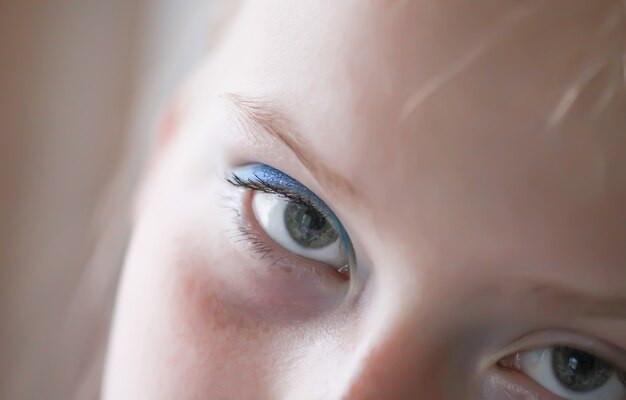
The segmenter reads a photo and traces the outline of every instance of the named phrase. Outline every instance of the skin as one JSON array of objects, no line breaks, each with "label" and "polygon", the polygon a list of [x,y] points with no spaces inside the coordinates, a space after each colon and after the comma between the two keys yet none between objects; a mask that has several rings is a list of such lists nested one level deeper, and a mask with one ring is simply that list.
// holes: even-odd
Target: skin
[{"label": "skin", "polygon": [[[104,399],[339,399],[421,398],[426,399],[556,399],[521,373],[496,366],[507,355],[566,342],[588,348],[618,363],[626,358],[626,112],[623,69],[624,25],[623,3],[616,1],[438,1],[302,2],[279,0],[244,2],[206,62],[188,82],[167,115],[150,168],[137,199],[135,226],[118,297],[103,393]],[[357,260],[349,281],[341,280],[326,266],[293,256],[274,245],[283,262],[277,268],[235,239],[236,218],[230,208],[246,209],[251,195],[226,184],[223,173],[250,162],[269,164],[295,178],[321,197],[342,222],[351,237]]]}]

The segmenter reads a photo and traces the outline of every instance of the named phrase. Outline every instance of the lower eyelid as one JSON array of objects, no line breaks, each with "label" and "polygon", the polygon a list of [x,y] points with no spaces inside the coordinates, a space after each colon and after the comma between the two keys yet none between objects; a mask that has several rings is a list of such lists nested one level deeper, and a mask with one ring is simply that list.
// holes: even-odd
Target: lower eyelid
[{"label": "lower eyelid", "polygon": [[522,373],[515,370],[507,369],[500,367],[495,367],[494,370],[489,372],[483,387],[483,400],[499,400],[503,399],[514,400],[564,400],[559,397],[547,391]]}]

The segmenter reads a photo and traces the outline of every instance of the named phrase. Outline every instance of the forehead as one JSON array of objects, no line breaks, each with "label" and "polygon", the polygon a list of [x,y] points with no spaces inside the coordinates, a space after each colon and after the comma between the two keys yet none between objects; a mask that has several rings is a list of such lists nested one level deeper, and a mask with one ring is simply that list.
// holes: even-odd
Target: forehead
[{"label": "forehead", "polygon": [[[217,56],[228,66],[217,90],[243,92],[272,100],[291,121],[313,155],[358,187],[357,199],[333,199],[338,209],[357,200],[362,207],[361,224],[373,226],[391,240],[411,244],[407,238],[425,235],[447,247],[451,238],[465,245],[456,248],[480,248],[498,258],[501,254],[525,256],[528,261],[566,263],[584,268],[600,259],[608,265],[624,264],[626,177],[626,104],[623,78],[624,22],[623,7],[619,1],[477,1],[399,1],[335,2],[247,1]],[[531,260],[529,254],[538,254],[541,260]]]}]

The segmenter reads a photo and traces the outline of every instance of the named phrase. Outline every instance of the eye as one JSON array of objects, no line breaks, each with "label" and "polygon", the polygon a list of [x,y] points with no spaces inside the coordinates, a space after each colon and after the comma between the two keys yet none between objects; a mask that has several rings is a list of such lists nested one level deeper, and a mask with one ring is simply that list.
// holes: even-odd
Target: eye
[{"label": "eye", "polygon": [[232,184],[252,190],[252,213],[258,226],[271,239],[286,250],[297,255],[326,264],[343,274],[348,273],[352,249],[349,238],[343,227],[335,215],[325,203],[311,191],[293,178],[274,168],[265,165],[257,164],[234,170],[229,180]]},{"label": "eye", "polygon": [[599,357],[587,352],[575,348],[564,346],[559,346],[520,353],[515,356],[514,368],[525,374],[548,391],[566,400],[626,400],[626,381],[624,373]]},{"label": "eye", "polygon": [[339,239],[339,232],[327,218],[317,210],[311,206],[270,193],[255,193],[252,202],[254,214],[259,225],[271,239],[292,253],[327,264],[339,269],[348,264],[348,258]]}]

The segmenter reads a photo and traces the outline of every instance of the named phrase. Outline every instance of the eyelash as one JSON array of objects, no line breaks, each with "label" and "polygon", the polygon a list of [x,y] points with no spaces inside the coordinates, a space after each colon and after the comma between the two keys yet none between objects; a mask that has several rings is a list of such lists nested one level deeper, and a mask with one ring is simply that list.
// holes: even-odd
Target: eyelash
[{"label": "eyelash", "polygon": [[250,190],[277,195],[307,207],[311,207],[329,221],[333,221],[333,216],[329,214],[328,210],[321,207],[314,202],[296,192],[289,190],[285,188],[273,185],[269,182],[254,174],[254,179],[243,179],[234,174],[231,174],[226,177],[226,181],[233,186]]},{"label": "eyelash", "polygon": [[298,204],[314,208],[317,211],[326,217],[328,217],[326,212],[302,196],[298,194],[280,187],[276,187],[267,181],[255,175],[254,180],[250,179],[245,180],[234,174],[232,174],[225,178],[228,183],[236,187],[248,189],[249,190],[278,195],[282,197],[298,203]]},{"label": "eyelash", "polygon": [[252,229],[249,222],[245,218],[240,208],[233,205],[231,203],[233,199],[229,198],[224,198],[229,202],[225,207],[228,211],[232,212],[236,226],[235,231],[231,238],[235,243],[245,243],[250,251],[256,254],[260,260],[274,259],[274,265],[280,260],[276,256],[274,248],[267,243],[267,240],[264,239]]}]

